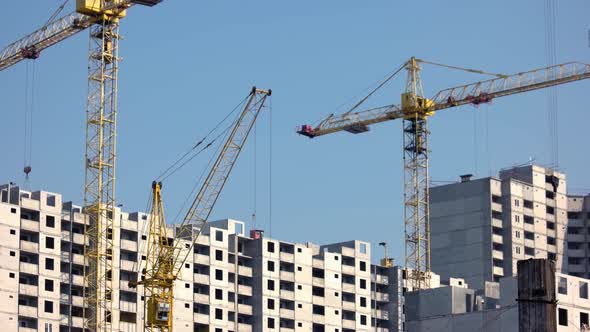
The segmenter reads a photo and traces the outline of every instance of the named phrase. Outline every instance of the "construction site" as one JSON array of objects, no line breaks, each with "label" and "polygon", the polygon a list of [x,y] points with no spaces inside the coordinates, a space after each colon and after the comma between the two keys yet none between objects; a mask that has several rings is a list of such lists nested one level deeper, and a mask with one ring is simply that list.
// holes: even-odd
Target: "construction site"
[{"label": "construction site", "polygon": [[590,85],[590,32],[586,19],[590,4],[579,0],[566,4],[551,0],[476,4],[455,0],[446,5],[423,0],[424,16],[416,23],[414,4],[340,2],[281,4],[265,1],[258,4],[180,2],[176,0],[68,0],[42,4],[30,0],[8,5],[6,22],[0,24],[0,81],[3,133],[0,191],[0,318],[9,332],[216,332],[309,331],[313,332],[542,331],[590,331],[590,180],[588,173],[586,94]]}]

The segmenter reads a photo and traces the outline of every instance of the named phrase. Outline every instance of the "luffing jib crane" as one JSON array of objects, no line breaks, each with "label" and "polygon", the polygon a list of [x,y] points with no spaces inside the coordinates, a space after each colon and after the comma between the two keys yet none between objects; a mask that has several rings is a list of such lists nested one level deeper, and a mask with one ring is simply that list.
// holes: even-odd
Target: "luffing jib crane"
[{"label": "luffing jib crane", "polygon": [[161,183],[153,182],[152,187],[153,194],[152,207],[147,246],[146,265],[141,272],[141,278],[136,282],[130,282],[131,286],[143,285],[144,299],[144,327],[146,331],[154,331],[171,332],[173,327],[173,310],[174,282],[178,277],[187,258],[192,252],[198,237],[205,226],[215,204],[235,164],[251,130],[260,112],[263,108],[266,100],[271,94],[271,90],[263,90],[253,87],[244,108],[235,123],[193,202],[180,225],[174,225],[175,233],[171,241],[168,237],[161,195]]},{"label": "luffing jib crane", "polygon": [[9,45],[0,52],[0,71],[5,69],[25,59],[37,59],[43,50],[89,28],[88,78],[86,136],[84,205],[88,220],[85,229],[86,243],[84,255],[88,265],[84,267],[84,304],[83,308],[84,328],[92,332],[112,331],[114,322],[112,314],[115,307],[113,301],[117,298],[113,293],[113,255],[115,248],[112,234],[114,227],[113,218],[116,209],[115,196],[115,182],[118,60],[119,20],[126,16],[126,10],[136,4],[154,6],[163,0],[76,0],[76,12],[53,21],[27,36]]},{"label": "luffing jib crane", "polygon": [[[437,64],[412,57],[400,67],[408,71],[406,90],[401,96],[401,105],[392,105],[360,111],[355,111],[370,95],[363,99],[349,111],[340,115],[331,115],[320,122],[318,126],[304,125],[298,130],[299,134],[312,138],[341,131],[345,131],[356,134],[368,131],[370,125],[397,119],[403,120],[404,213],[405,266],[408,280],[414,289],[428,288],[430,276],[430,245],[428,156],[429,152],[428,145],[429,133],[426,120],[438,111],[468,104],[478,105],[489,102],[496,98],[544,88],[590,78],[590,65],[581,63],[572,62],[511,75],[498,75],[494,74],[496,78],[442,90],[430,98],[425,99],[419,74],[420,70],[419,63]],[[443,65],[441,66],[485,74],[486,72]]]}]

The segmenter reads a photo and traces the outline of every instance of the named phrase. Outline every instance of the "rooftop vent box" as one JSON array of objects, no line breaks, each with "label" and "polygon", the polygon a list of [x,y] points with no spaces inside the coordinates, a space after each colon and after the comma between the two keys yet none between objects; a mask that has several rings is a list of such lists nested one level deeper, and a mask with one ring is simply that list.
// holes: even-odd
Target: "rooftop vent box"
[{"label": "rooftop vent box", "polygon": [[469,182],[471,179],[473,175],[471,174],[463,174],[465,175],[460,175],[460,179],[462,183],[467,182]]}]

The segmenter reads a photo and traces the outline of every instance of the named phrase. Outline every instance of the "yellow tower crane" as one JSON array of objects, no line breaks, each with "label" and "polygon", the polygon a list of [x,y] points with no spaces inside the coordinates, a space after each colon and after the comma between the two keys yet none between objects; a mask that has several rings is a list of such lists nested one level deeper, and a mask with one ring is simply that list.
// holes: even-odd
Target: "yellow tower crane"
[{"label": "yellow tower crane", "polygon": [[187,258],[192,252],[198,237],[205,226],[215,204],[235,164],[251,130],[260,112],[263,108],[266,100],[271,94],[272,90],[262,90],[254,87],[251,92],[243,109],[236,121],[224,144],[186,215],[180,225],[174,225],[174,235],[172,239],[168,237],[161,195],[161,183],[153,182],[152,187],[153,194],[151,215],[147,245],[146,266],[142,271],[140,280],[130,283],[131,286],[142,285],[144,294],[144,325],[145,331],[154,331],[171,332],[173,328],[173,314],[174,282],[178,277]]},{"label": "yellow tower crane", "polygon": [[299,134],[312,138],[342,131],[358,134],[369,130],[369,125],[399,119],[403,120],[404,218],[405,265],[409,286],[415,289],[429,288],[430,275],[430,237],[429,208],[428,145],[429,133],[426,120],[438,111],[468,104],[477,105],[487,103],[496,98],[544,88],[590,78],[590,65],[581,63],[572,62],[510,75],[493,74],[496,78],[442,90],[430,98],[425,99],[420,78],[420,64],[424,63],[483,74],[489,74],[479,70],[467,69],[434,63],[412,57],[386,80],[390,79],[404,68],[408,74],[405,92],[401,96],[401,105],[393,105],[356,111],[357,108],[386,83],[385,81],[347,112],[340,115],[331,115],[321,121],[318,126],[304,125],[297,130]]},{"label": "yellow tower crane", "polygon": [[126,16],[126,10],[136,4],[154,6],[163,0],[76,0],[76,12],[52,21],[33,33],[5,47],[0,53],[0,70],[3,70],[25,59],[37,59],[41,51],[70,37],[81,31],[89,28],[88,79],[86,133],[84,208],[89,220],[85,225],[85,234],[87,245],[84,254],[88,265],[84,267],[84,328],[92,332],[107,332],[113,330],[112,314],[116,297],[113,293],[113,255],[115,248],[113,240],[113,217],[115,213],[115,182],[118,62],[119,20]]}]

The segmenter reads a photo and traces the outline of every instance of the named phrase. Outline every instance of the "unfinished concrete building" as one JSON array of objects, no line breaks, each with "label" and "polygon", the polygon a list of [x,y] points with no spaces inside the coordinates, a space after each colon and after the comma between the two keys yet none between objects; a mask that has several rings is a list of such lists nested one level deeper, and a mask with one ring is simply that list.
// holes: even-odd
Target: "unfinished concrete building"
[{"label": "unfinished concrete building", "polygon": [[[389,284],[390,269],[371,265],[370,243],[351,241],[323,246],[285,242],[264,237],[261,232],[253,231],[247,234],[243,223],[235,220],[224,220],[211,223],[200,237],[175,286],[174,317],[174,331],[244,332],[251,331],[393,331],[399,322],[390,319],[390,294],[399,294],[397,286]],[[80,208],[69,202],[63,203],[61,195],[43,191],[29,192],[10,185],[1,185],[0,190],[0,307],[0,319],[4,321],[6,331],[35,332],[82,331],[84,247],[84,225],[86,219]],[[126,213],[117,209],[112,237],[116,244],[113,280],[116,280],[113,319],[114,329],[122,331],[140,331],[143,317],[142,289],[129,287],[129,281],[137,279],[137,271],[145,258],[148,215],[140,212]]]},{"label": "unfinished concrete building", "polygon": [[[443,332],[447,331],[464,332],[478,331],[497,332],[519,332],[518,289],[517,277],[512,276],[501,278],[500,283],[489,283],[486,291],[478,291],[457,285],[408,293],[407,298],[407,330],[415,332]],[[590,301],[588,290],[590,280],[560,273],[555,274],[557,332],[589,332]]]},{"label": "unfinished concrete building", "polygon": [[501,277],[516,274],[516,261],[529,258],[547,258],[555,261],[558,271],[581,277],[589,277],[588,243],[590,231],[588,220],[590,208],[589,196],[567,195],[566,175],[534,164],[501,170],[499,178],[490,177],[473,180],[468,176],[463,176],[461,182],[430,188],[431,209],[432,269],[444,278],[454,275],[464,278],[474,289],[482,289],[487,281],[499,281]]},{"label": "unfinished concrete building", "polygon": [[568,195],[568,217],[567,234],[568,274],[579,277],[590,278],[590,195]]}]

